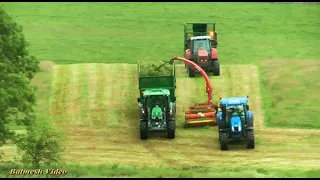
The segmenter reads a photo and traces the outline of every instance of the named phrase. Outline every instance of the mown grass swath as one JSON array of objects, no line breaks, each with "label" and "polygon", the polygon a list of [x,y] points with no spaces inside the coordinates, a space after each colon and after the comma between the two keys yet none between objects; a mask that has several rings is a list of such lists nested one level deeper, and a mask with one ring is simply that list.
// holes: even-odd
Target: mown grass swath
[{"label": "mown grass swath", "polygon": [[[52,122],[60,130],[65,133],[67,150],[64,158],[69,164],[53,168],[69,169],[68,177],[314,177],[319,176],[319,158],[320,138],[319,127],[318,88],[320,34],[319,27],[320,6],[304,4],[248,3],[63,3],[8,3],[3,3],[6,11],[12,15],[19,24],[23,25],[25,35],[31,46],[30,51],[45,63],[41,65],[46,70],[36,75],[32,83],[37,86],[37,115]],[[166,75],[166,69],[173,66],[167,64],[155,72],[156,67],[174,56],[183,56],[183,22],[208,22],[215,21],[219,37],[219,59],[221,66],[221,77],[211,77],[216,101],[221,97],[249,95],[250,107],[255,115],[256,150],[248,151],[240,145],[233,145],[228,153],[222,153],[219,149],[217,131],[215,127],[195,129],[183,129],[184,109],[197,102],[206,101],[205,84],[203,77],[189,78],[183,65],[176,65],[177,85],[177,124],[176,139],[170,142],[162,136],[151,138],[144,143],[139,140],[139,122],[136,99],[139,95],[138,82],[137,61],[144,62],[146,75]],[[9,145],[0,148],[5,153],[4,160],[12,160],[15,155],[15,147]],[[21,168],[17,165],[4,165],[1,172],[8,172],[8,167]],[[69,165],[77,162],[77,166]]]}]

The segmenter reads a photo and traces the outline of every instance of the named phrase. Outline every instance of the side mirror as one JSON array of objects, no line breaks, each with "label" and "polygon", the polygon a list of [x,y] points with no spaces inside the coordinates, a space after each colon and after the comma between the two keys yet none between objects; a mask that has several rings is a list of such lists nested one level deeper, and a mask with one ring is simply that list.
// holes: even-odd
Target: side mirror
[{"label": "side mirror", "polygon": [[140,98],[137,98],[137,102],[140,102]]}]

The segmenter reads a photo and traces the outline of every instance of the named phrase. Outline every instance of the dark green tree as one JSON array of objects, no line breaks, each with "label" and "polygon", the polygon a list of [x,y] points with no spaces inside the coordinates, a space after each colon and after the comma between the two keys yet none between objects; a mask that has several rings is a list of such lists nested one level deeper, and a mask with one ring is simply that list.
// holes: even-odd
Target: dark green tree
[{"label": "dark green tree", "polygon": [[60,133],[57,132],[50,124],[45,121],[39,121],[33,124],[29,127],[26,135],[17,135],[15,139],[15,143],[18,147],[18,151],[22,153],[21,163],[28,164],[34,165],[32,166],[39,169],[41,165],[46,165],[62,163],[61,162],[64,149],[61,142],[62,142],[63,138]]},{"label": "dark green tree", "polygon": [[27,50],[28,45],[23,34],[22,27],[13,21],[12,17],[4,11],[4,9],[0,6],[0,144],[11,138],[13,134],[8,127],[8,123],[13,123],[22,124],[28,126],[35,118],[33,111],[33,106],[35,103],[35,95],[33,87],[29,83],[39,69],[39,61],[33,56],[31,56]]}]

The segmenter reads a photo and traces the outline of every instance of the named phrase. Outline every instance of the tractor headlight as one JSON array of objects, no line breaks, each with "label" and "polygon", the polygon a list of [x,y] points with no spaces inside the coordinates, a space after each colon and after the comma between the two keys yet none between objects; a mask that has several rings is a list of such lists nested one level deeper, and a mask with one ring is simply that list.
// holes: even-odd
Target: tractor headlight
[{"label": "tractor headlight", "polygon": [[214,37],[214,31],[210,31],[210,33],[209,33],[212,40]]}]

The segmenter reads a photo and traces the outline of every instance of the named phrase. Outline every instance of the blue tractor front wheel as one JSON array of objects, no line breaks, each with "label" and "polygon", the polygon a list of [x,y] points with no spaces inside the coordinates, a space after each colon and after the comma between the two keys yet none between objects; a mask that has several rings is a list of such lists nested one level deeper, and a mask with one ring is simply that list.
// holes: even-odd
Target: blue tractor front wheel
[{"label": "blue tractor front wheel", "polygon": [[255,144],[254,137],[254,132],[252,131],[247,131],[246,135],[247,133],[247,148],[250,149],[254,149]]}]

